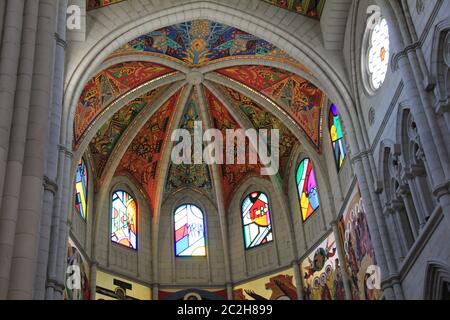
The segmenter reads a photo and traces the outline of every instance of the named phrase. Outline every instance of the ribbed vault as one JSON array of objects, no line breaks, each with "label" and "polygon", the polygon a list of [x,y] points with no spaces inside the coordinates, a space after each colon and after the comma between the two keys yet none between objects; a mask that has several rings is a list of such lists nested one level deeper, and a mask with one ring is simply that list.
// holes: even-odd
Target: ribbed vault
[{"label": "ribbed vault", "polygon": [[77,157],[88,151],[92,162],[97,188],[108,185],[114,176],[126,175],[134,180],[148,200],[152,212],[157,211],[163,198],[184,188],[195,189],[212,197],[220,190],[223,201],[227,203],[237,186],[248,177],[260,175],[261,164],[222,165],[216,170],[206,164],[176,165],[171,163],[170,154],[173,144],[169,139],[173,129],[184,128],[192,131],[194,121],[202,121],[204,130],[212,128],[224,131],[230,129],[280,129],[280,171],[276,176],[264,177],[280,185],[284,183],[291,153],[300,144],[308,153],[321,154],[322,114],[328,98],[312,82],[298,74],[308,73],[305,67],[271,44],[235,28],[207,20],[196,20],[164,28],[141,36],[122,46],[104,61],[101,69],[87,84],[79,100],[74,121],[74,148]]}]

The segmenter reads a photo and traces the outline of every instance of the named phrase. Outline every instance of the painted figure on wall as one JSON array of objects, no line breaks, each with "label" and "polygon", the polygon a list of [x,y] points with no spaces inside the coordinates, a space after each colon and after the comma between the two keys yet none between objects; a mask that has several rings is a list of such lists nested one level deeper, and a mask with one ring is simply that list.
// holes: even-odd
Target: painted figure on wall
[{"label": "painted figure on wall", "polygon": [[345,295],[339,259],[337,257],[337,249],[334,234],[330,234],[307,258],[305,258],[301,264],[302,281],[305,295],[305,300],[341,300],[345,299]]},{"label": "painted figure on wall", "polygon": [[233,299],[236,300],[298,300],[297,291],[294,282],[293,270],[289,269],[282,273],[254,280],[238,286],[233,289]]},{"label": "painted figure on wall", "polygon": [[367,217],[364,209],[364,205],[360,194],[358,186],[356,186],[342,217],[339,224],[340,234],[343,239],[344,244],[345,258],[347,263],[351,284],[352,296],[354,300],[375,300],[381,298],[381,290],[368,283],[372,276],[371,267],[376,266],[376,260],[367,221]]},{"label": "painted figure on wall", "polygon": [[89,268],[88,264],[86,263],[81,254],[73,242],[69,239],[67,250],[67,263],[66,284],[64,294],[64,300],[90,300]]}]

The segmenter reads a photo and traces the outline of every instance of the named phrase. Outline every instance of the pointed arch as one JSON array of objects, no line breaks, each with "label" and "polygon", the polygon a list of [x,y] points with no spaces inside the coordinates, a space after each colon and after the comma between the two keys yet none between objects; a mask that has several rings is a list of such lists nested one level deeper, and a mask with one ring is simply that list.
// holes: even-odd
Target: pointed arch
[{"label": "pointed arch", "polygon": [[426,271],[424,293],[423,298],[426,300],[441,300],[446,298],[448,299],[450,288],[450,266],[439,261],[429,261]]}]

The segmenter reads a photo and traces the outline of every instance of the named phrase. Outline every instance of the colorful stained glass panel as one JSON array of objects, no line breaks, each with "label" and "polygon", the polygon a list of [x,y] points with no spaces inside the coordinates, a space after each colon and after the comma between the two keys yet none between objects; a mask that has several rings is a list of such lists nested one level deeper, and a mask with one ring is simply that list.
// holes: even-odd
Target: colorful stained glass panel
[{"label": "colorful stained glass panel", "polygon": [[206,256],[205,231],[204,219],[202,211],[197,206],[189,204],[185,204],[177,208],[174,215],[174,221],[175,253],[177,257],[202,256]]},{"label": "colorful stained glass panel", "polygon": [[319,199],[316,180],[313,168],[310,159],[304,159],[300,164],[297,171],[296,178],[299,198],[302,216],[303,221],[306,221],[319,207]]},{"label": "colorful stained glass panel", "polygon": [[261,192],[253,192],[243,200],[241,209],[244,232],[244,236],[245,248],[248,249],[262,245],[272,241],[273,239],[271,217],[269,207],[269,201],[267,196]]},{"label": "colorful stained glass panel", "polygon": [[340,115],[337,106],[333,103],[330,108],[329,117],[329,124],[330,136],[333,148],[337,168],[339,171],[342,167],[346,154],[346,149],[340,119]]},{"label": "colorful stained glass panel", "polygon": [[88,174],[87,167],[84,160],[80,158],[77,168],[76,172],[75,187],[76,191],[75,200],[75,206],[76,210],[85,221],[87,217],[87,203],[88,181]]},{"label": "colorful stained glass panel", "polygon": [[131,195],[124,191],[115,191],[112,197],[112,212],[111,219],[112,225],[111,238],[112,242],[137,250],[137,203]]}]

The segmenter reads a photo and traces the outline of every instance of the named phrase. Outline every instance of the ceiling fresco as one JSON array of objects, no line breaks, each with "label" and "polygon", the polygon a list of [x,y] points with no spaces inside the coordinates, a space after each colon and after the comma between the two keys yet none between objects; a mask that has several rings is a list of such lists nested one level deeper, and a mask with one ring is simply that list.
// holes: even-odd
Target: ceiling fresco
[{"label": "ceiling fresco", "polygon": [[[278,7],[309,17],[316,19],[320,19],[326,0],[261,0]],[[126,0],[87,0],[87,9],[88,11],[101,8],[109,5],[121,2]]]},{"label": "ceiling fresco", "polygon": [[316,19],[320,19],[325,5],[326,0],[263,0],[263,1],[288,10],[293,12],[307,16]]},{"label": "ceiling fresco", "polygon": [[74,143],[76,148],[86,130],[100,113],[111,103],[117,98],[134,88],[144,83],[173,71],[172,69],[164,66],[148,62],[124,62],[112,66],[93,77],[86,85],[83,90],[76,108],[74,123]]},{"label": "ceiling fresco", "polygon": [[[256,176],[260,176],[261,164],[259,162],[255,164],[225,164],[221,165],[221,173],[224,202],[228,204],[236,186],[245,178],[251,175]],[[239,129],[241,128],[225,107],[223,105],[207,88],[204,88],[212,125],[212,127],[221,130],[225,135],[226,129]],[[246,159],[248,159],[249,144],[246,140]],[[224,151],[224,160],[226,156]]]},{"label": "ceiling fresco", "polygon": [[87,0],[87,5],[86,7],[88,11],[96,9],[107,6],[109,5],[118,3],[123,1],[125,0]]},{"label": "ceiling fresco", "polygon": [[228,101],[230,105],[243,113],[250,121],[256,129],[278,129],[280,136],[280,148],[279,152],[280,160],[280,170],[279,172],[281,177],[285,177],[287,165],[294,146],[297,142],[297,140],[287,127],[282,124],[281,121],[260,106],[251,99],[228,87],[216,85],[216,87]]},{"label": "ceiling fresco", "polygon": [[154,207],[154,196],[156,192],[156,184],[159,166],[159,160],[161,159],[162,153],[169,131],[170,122],[174,114],[174,110],[179,100],[180,90],[172,96],[158,109],[137,134],[124,155],[116,171],[116,175],[126,173],[132,176],[146,192],[151,204],[152,210]]},{"label": "ceiling fresco", "polygon": [[151,91],[132,101],[115,113],[111,119],[103,125],[90,142],[90,150],[94,165],[97,177],[101,177],[104,168],[116,144],[128,126],[142,110],[152,104],[154,100],[158,98],[170,85],[165,85]]},{"label": "ceiling fresco", "polygon": [[[211,176],[208,165],[204,163],[202,164],[194,164],[194,153],[192,150],[192,164],[170,164],[169,170],[165,186],[167,193],[170,193],[181,188],[186,187],[197,189],[208,193],[212,193],[212,185]],[[183,114],[179,128],[186,129],[190,132],[192,137],[194,134],[194,121],[201,121],[199,113],[199,102],[197,94],[194,89],[185,108]]]},{"label": "ceiling fresco", "polygon": [[218,72],[241,83],[242,83],[269,98],[289,114],[300,126],[309,138],[316,149],[320,152],[321,142],[321,127],[322,115],[326,99],[324,93],[310,82],[298,76],[287,71],[271,67],[261,66],[239,66],[218,70]]},{"label": "ceiling fresco", "polygon": [[[300,143],[289,129],[275,115],[275,107],[291,118],[290,125],[301,128],[307,138],[301,143],[311,143],[320,153],[322,125],[321,120],[326,97],[322,91],[308,81],[297,75],[279,68],[260,65],[241,65],[249,57],[260,59],[286,59],[278,62],[290,63],[294,60],[269,43],[237,29],[207,20],[196,20],[161,29],[137,38],[122,47],[106,60],[118,55],[131,54],[136,60],[136,52],[164,57],[157,63],[145,61],[132,61],[115,64],[94,76],[86,85],[76,106],[74,125],[74,151],[81,152],[77,148],[94,122],[113,103],[140,85],[176,73],[182,73],[164,65],[166,60],[172,67],[174,59],[194,71],[186,74],[185,86],[168,98],[163,105],[156,110],[142,128],[133,129],[133,125],[143,113],[147,114],[155,100],[162,97],[173,83],[166,84],[150,91],[126,104],[109,119],[105,121],[89,143],[89,149],[94,179],[100,184],[104,183],[105,172],[112,170],[116,176],[123,175],[131,177],[148,198],[151,210],[157,209],[158,194],[163,193],[163,198],[181,189],[193,188],[215,199],[215,183],[221,184],[225,203],[229,203],[234,192],[248,177],[259,176],[269,180],[269,176],[261,176],[262,165],[259,161],[255,164],[219,164],[220,181],[214,181],[211,169],[206,163],[176,165],[171,162],[166,166],[161,165],[161,156],[175,145],[170,139],[171,129],[184,128],[193,133],[194,121],[200,120],[203,113],[210,119],[210,127],[223,131],[230,129],[239,129],[244,120],[257,129],[280,129],[280,152],[279,177],[285,186],[293,152]],[[239,66],[233,65],[225,68],[208,71],[214,75],[208,81],[211,91],[203,84],[205,75],[199,74],[197,67],[225,59],[239,59]],[[109,168],[110,160],[122,146],[125,135],[133,139],[116,168]],[[248,90],[261,96],[269,102],[263,106],[242,93]],[[182,92],[189,95],[184,106],[179,105]],[[231,81],[243,90],[232,89],[224,85]],[[198,91],[204,95],[205,105],[199,100]],[[247,141],[246,156],[248,161],[249,146]],[[173,119],[181,119],[177,124]],[[186,84],[198,86],[192,88]]]},{"label": "ceiling fresco", "polygon": [[207,20],[194,20],[166,27],[141,36],[129,42],[114,52],[111,57],[127,54],[134,54],[139,53],[162,56],[189,66],[194,66],[198,67],[210,63],[228,59],[245,58],[275,59],[294,63],[293,59],[288,56],[288,54],[266,41],[235,28],[215,22]]}]

